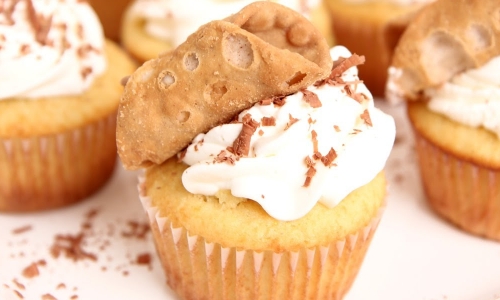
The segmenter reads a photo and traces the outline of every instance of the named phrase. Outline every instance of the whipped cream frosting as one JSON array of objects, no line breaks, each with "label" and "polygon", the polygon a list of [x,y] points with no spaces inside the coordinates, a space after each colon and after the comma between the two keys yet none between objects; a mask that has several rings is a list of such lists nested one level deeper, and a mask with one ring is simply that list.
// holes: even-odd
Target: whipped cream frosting
[{"label": "whipped cream frosting", "polygon": [[345,2],[355,3],[357,4],[375,2],[384,3],[390,3],[400,5],[423,5],[434,1],[436,0],[342,0]]},{"label": "whipped cream frosting", "polygon": [[459,123],[473,127],[482,127],[493,132],[500,138],[500,75],[500,56],[494,58],[480,68],[468,70],[455,76],[448,82],[437,88],[426,90],[425,93],[430,99],[428,103],[429,109],[435,112],[440,113]]},{"label": "whipped cream frosting", "polygon": [[[215,127],[205,134],[199,134],[188,147],[182,159],[189,166],[182,175],[183,186],[192,194],[214,195],[220,190],[230,190],[233,195],[258,202],[268,214],[277,219],[285,221],[298,219],[306,214],[319,202],[329,207],[335,206],[354,190],[370,182],[383,168],[392,148],[395,136],[395,125],[392,117],[375,108],[372,96],[365,86],[359,81],[357,67],[350,67],[341,77],[348,85],[353,93],[346,91],[345,84],[312,86],[303,91],[288,96],[279,104],[261,102],[240,113],[236,122]],[[259,125],[251,136],[248,155],[238,157],[231,152],[231,148],[242,131],[242,122],[250,118]],[[351,57],[351,53],[345,47],[338,46],[331,49],[332,59]],[[363,94],[363,100],[354,100],[354,93]],[[311,94],[317,95],[320,105],[310,99]]]},{"label": "whipped cream frosting", "polygon": [[0,100],[10,98],[35,98],[79,94],[86,90],[97,76],[104,72],[106,68],[106,62],[103,49],[104,45],[104,38],[103,31],[97,16],[87,2],[76,0],[39,0],[33,1],[5,0],[0,2]]},{"label": "whipped cream frosting", "polygon": [[[189,35],[197,30],[200,26],[213,20],[223,19],[228,16],[237,12],[249,4],[256,1],[252,0],[145,0],[136,0],[129,9],[129,16],[134,17],[138,17],[145,20],[145,31],[153,37],[167,41],[175,47],[184,42]],[[276,2],[300,12],[308,17],[309,11],[320,4],[321,0],[273,0]]]}]

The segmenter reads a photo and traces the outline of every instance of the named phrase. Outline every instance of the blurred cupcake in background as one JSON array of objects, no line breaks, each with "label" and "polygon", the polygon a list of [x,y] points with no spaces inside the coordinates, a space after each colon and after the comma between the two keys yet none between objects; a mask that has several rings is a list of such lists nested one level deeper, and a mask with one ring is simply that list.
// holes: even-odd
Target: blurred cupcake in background
[{"label": "blurred cupcake in background", "polygon": [[397,100],[403,98],[408,100],[408,114],[415,133],[422,182],[430,205],[440,216],[466,231],[481,236],[500,241],[500,12],[498,0],[471,1],[467,0],[438,0],[421,11],[411,23],[401,39],[395,51],[388,81],[388,98]]},{"label": "blurred cupcake in background", "polygon": [[104,33],[106,37],[118,43],[120,39],[120,28],[122,16],[127,6],[132,0],[89,0],[89,2],[97,14],[100,20],[103,27]]},{"label": "blurred cupcake in background", "polygon": [[[135,0],[126,11],[122,24],[121,40],[125,49],[140,62],[155,58],[161,53],[172,50],[186,40],[186,38],[200,26],[210,21],[224,18],[238,11],[245,6],[256,1],[252,0],[185,0],[181,1],[171,0]],[[277,0],[273,1],[291,8],[303,14],[320,30],[327,39],[329,44],[333,44],[331,21],[325,5],[321,0]]]},{"label": "blurred cupcake in background", "polygon": [[360,67],[360,76],[375,97],[383,97],[387,78],[387,70],[390,63],[394,48],[409,22],[417,11],[434,0],[324,0],[332,17],[333,27],[333,32],[337,44],[346,46],[354,53],[366,56],[367,63]]},{"label": "blurred cupcake in background", "polygon": [[71,0],[17,1],[6,0],[0,3],[0,211],[31,211],[52,208],[75,202],[89,195],[101,187],[112,174],[116,159],[115,133],[116,113],[121,92],[120,79],[134,70],[135,65],[124,52],[111,42],[105,41],[99,21],[91,7],[85,1]]}]

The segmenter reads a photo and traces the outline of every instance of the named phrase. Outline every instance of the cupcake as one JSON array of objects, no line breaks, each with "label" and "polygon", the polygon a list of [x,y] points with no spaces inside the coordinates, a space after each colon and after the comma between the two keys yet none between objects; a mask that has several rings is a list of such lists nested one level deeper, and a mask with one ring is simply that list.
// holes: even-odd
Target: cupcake
[{"label": "cupcake", "polygon": [[103,27],[104,33],[106,37],[119,43],[120,37],[120,27],[122,16],[126,8],[132,0],[114,0],[110,1],[94,0],[89,0],[89,2],[97,14],[100,20]]},{"label": "cupcake", "polygon": [[409,26],[395,51],[388,84],[388,98],[416,100],[408,103],[408,114],[416,136],[416,147],[419,159],[423,185],[430,205],[439,215],[467,232],[500,241],[500,79],[499,75],[500,63],[500,11],[497,1],[439,0],[422,11]]},{"label": "cupcake", "polygon": [[356,66],[365,60],[340,46],[329,50],[326,40],[305,18],[295,11],[271,2],[258,2],[223,20],[211,22],[201,27],[171,53],[145,63],[128,79],[120,105],[117,129],[118,152],[127,169],[145,168],[139,187],[141,199],[149,217],[155,243],[169,286],[183,299],[341,299],[353,283],[381,216],[387,190],[383,167],[394,142],[395,128],[393,119],[375,108],[372,96],[357,76]]},{"label": "cupcake", "polygon": [[[159,53],[172,50],[185,41],[189,34],[197,30],[199,26],[213,20],[221,19],[239,10],[255,0],[229,0],[224,1],[216,0],[185,0],[181,2],[172,0],[135,0],[126,11],[122,24],[122,31],[121,38],[124,46],[138,61],[143,62],[157,57]],[[273,1],[287,6],[300,12],[311,20],[332,43],[331,24],[325,5],[319,0],[308,0],[304,1],[296,0],[277,0]]]},{"label": "cupcake", "polygon": [[120,79],[134,70],[134,65],[121,49],[110,42],[105,42],[98,19],[88,4],[78,0],[22,1],[7,0],[0,3],[0,211],[22,212],[52,208],[72,203],[86,197],[101,187],[112,174],[116,159],[115,133],[116,113],[121,92]]},{"label": "cupcake", "polygon": [[324,0],[332,17],[334,37],[337,43],[346,46],[352,51],[366,56],[367,63],[360,68],[360,75],[374,96],[383,97],[387,78],[387,70],[390,64],[394,48],[409,22],[417,11],[432,0]]}]

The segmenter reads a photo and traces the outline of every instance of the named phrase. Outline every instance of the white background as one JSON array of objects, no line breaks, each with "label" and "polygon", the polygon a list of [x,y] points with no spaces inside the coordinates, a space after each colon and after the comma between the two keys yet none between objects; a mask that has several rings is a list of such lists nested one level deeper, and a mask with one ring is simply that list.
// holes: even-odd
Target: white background
[{"label": "white background", "polygon": [[[150,233],[143,239],[122,235],[130,230],[129,220],[145,224],[147,220],[137,197],[136,180],[137,172],[126,172],[118,165],[114,177],[99,193],[76,205],[58,210],[34,214],[0,214],[0,299],[18,299],[13,290],[19,291],[25,299],[41,299],[42,295],[49,293],[58,299],[68,299],[74,294],[80,299],[146,299],[153,300],[178,299],[166,285],[162,271],[155,254]],[[378,101],[377,105],[395,117],[397,126],[397,141],[386,168],[390,184],[387,207],[361,270],[346,300],[384,299],[389,300],[491,300],[500,298],[500,243],[489,241],[464,233],[439,218],[426,206],[417,168],[412,137],[402,105],[394,108]],[[97,261],[86,260],[75,262],[63,256],[55,259],[49,253],[56,234],[77,234],[85,220],[86,213],[97,208],[97,214],[92,222],[92,232],[85,239],[84,249],[97,255]],[[48,265],[39,267],[40,275],[30,279],[22,277],[22,270],[31,263],[44,258]],[[152,258],[151,267],[134,263],[138,254],[150,253]],[[15,235],[12,230],[31,224],[32,230]],[[24,288],[16,286],[14,279],[23,284]],[[57,288],[60,283],[64,283],[65,287]]]}]

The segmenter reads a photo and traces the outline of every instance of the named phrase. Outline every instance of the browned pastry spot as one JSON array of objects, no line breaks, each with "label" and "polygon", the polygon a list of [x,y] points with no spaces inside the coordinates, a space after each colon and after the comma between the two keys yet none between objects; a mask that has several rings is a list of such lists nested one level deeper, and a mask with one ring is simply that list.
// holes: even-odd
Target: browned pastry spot
[{"label": "browned pastry spot", "polygon": [[211,22],[201,27],[174,51],[162,54],[156,59],[148,61],[127,80],[118,115],[117,138],[118,152],[126,169],[133,169],[161,163],[186,147],[197,134],[205,132],[216,126],[230,121],[241,111],[262,100],[294,93],[329,75],[332,64],[327,43],[311,23],[300,14],[279,4],[265,1],[253,3],[224,20]]}]

